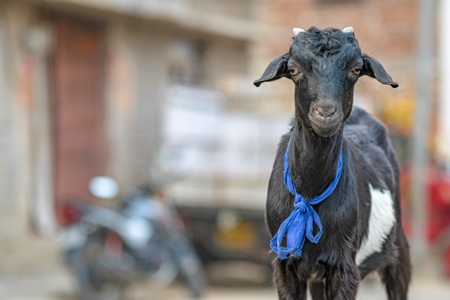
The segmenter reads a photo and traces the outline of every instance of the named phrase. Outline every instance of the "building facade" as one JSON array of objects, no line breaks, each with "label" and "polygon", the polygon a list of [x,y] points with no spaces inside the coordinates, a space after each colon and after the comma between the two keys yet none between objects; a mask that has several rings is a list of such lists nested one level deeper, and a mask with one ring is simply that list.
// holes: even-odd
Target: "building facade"
[{"label": "building facade", "polygon": [[166,141],[163,118],[169,98],[192,98],[189,94],[204,95],[214,94],[216,98],[227,98],[221,88],[226,83],[225,79],[246,76],[250,64],[248,60],[253,31],[252,14],[252,1],[223,1],[214,4],[202,0],[152,1],[16,1],[0,1],[0,162],[0,242],[5,253],[17,250],[35,233],[52,236],[57,225],[64,221],[64,202],[89,198],[88,183],[93,176],[108,175],[116,178],[121,187],[159,180],[166,174],[162,150]]}]

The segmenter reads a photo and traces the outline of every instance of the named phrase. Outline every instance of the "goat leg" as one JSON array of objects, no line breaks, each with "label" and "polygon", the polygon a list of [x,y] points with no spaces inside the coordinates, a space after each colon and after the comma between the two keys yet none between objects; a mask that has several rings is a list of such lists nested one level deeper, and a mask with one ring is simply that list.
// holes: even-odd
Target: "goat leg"
[{"label": "goat leg", "polygon": [[307,280],[299,280],[297,273],[297,264],[292,263],[289,259],[283,260],[277,258],[273,261],[274,273],[274,281],[277,289],[278,295],[279,300],[306,300],[307,290]]},{"label": "goat leg", "polygon": [[311,294],[313,300],[326,300],[325,295],[325,286],[323,281],[321,280],[322,281],[317,281],[311,282],[309,286]]},{"label": "goat leg", "polygon": [[398,238],[398,252],[399,250],[398,260],[394,263],[390,264],[380,271],[381,278],[385,286],[387,295],[389,300],[407,300],[408,289],[411,279],[411,267],[409,249],[404,231],[400,229],[397,236]]},{"label": "goat leg", "polygon": [[326,299],[331,300],[352,300],[356,299],[357,290],[359,282],[359,271],[356,265],[349,265],[344,268],[332,268],[336,271],[329,273],[332,276],[326,276],[326,286],[325,284]]}]

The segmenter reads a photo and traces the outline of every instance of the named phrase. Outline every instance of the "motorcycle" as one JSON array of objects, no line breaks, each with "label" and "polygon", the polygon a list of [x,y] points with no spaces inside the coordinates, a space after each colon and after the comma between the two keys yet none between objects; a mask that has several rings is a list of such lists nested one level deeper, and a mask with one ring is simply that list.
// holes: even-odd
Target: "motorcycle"
[{"label": "motorcycle", "polygon": [[[62,245],[65,260],[77,279],[80,298],[84,300],[118,300],[122,298],[127,287],[136,280],[145,280],[163,287],[168,285],[178,278],[186,285],[194,298],[200,298],[207,285],[207,278],[200,259],[191,244],[187,236],[181,220],[177,212],[167,204],[157,200],[149,189],[137,188],[124,197],[123,205],[117,210],[102,206],[80,202],[74,203],[66,207],[66,214],[71,216],[72,222],[63,230]],[[90,192],[98,198],[111,199],[117,195],[118,187],[113,179],[105,177],[95,177],[90,184]]]}]

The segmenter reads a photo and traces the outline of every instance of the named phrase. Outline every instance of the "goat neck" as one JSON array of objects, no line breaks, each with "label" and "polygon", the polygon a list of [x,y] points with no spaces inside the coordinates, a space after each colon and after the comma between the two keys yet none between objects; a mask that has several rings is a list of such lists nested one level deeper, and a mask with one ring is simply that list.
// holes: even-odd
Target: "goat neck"
[{"label": "goat neck", "polygon": [[300,123],[298,117],[292,132],[292,139],[291,146],[289,150],[289,165],[291,172],[291,176],[298,192],[308,199],[315,197],[324,191],[336,176],[337,167],[342,144],[343,134],[343,130],[341,127],[336,134],[330,137],[323,137],[318,135],[312,130],[307,128]]}]

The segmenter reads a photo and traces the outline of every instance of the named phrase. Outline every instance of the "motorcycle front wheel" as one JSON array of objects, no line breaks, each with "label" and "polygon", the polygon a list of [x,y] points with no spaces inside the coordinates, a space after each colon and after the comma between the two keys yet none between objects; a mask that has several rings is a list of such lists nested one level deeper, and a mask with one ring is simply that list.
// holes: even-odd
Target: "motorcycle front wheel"
[{"label": "motorcycle front wheel", "polygon": [[78,295],[81,300],[118,300],[122,299],[125,292],[126,286],[125,282],[113,277],[104,270],[103,266],[103,262],[105,259],[105,255],[102,242],[94,239],[88,239],[88,240],[84,247],[78,250],[73,257],[71,265],[78,283]]}]

